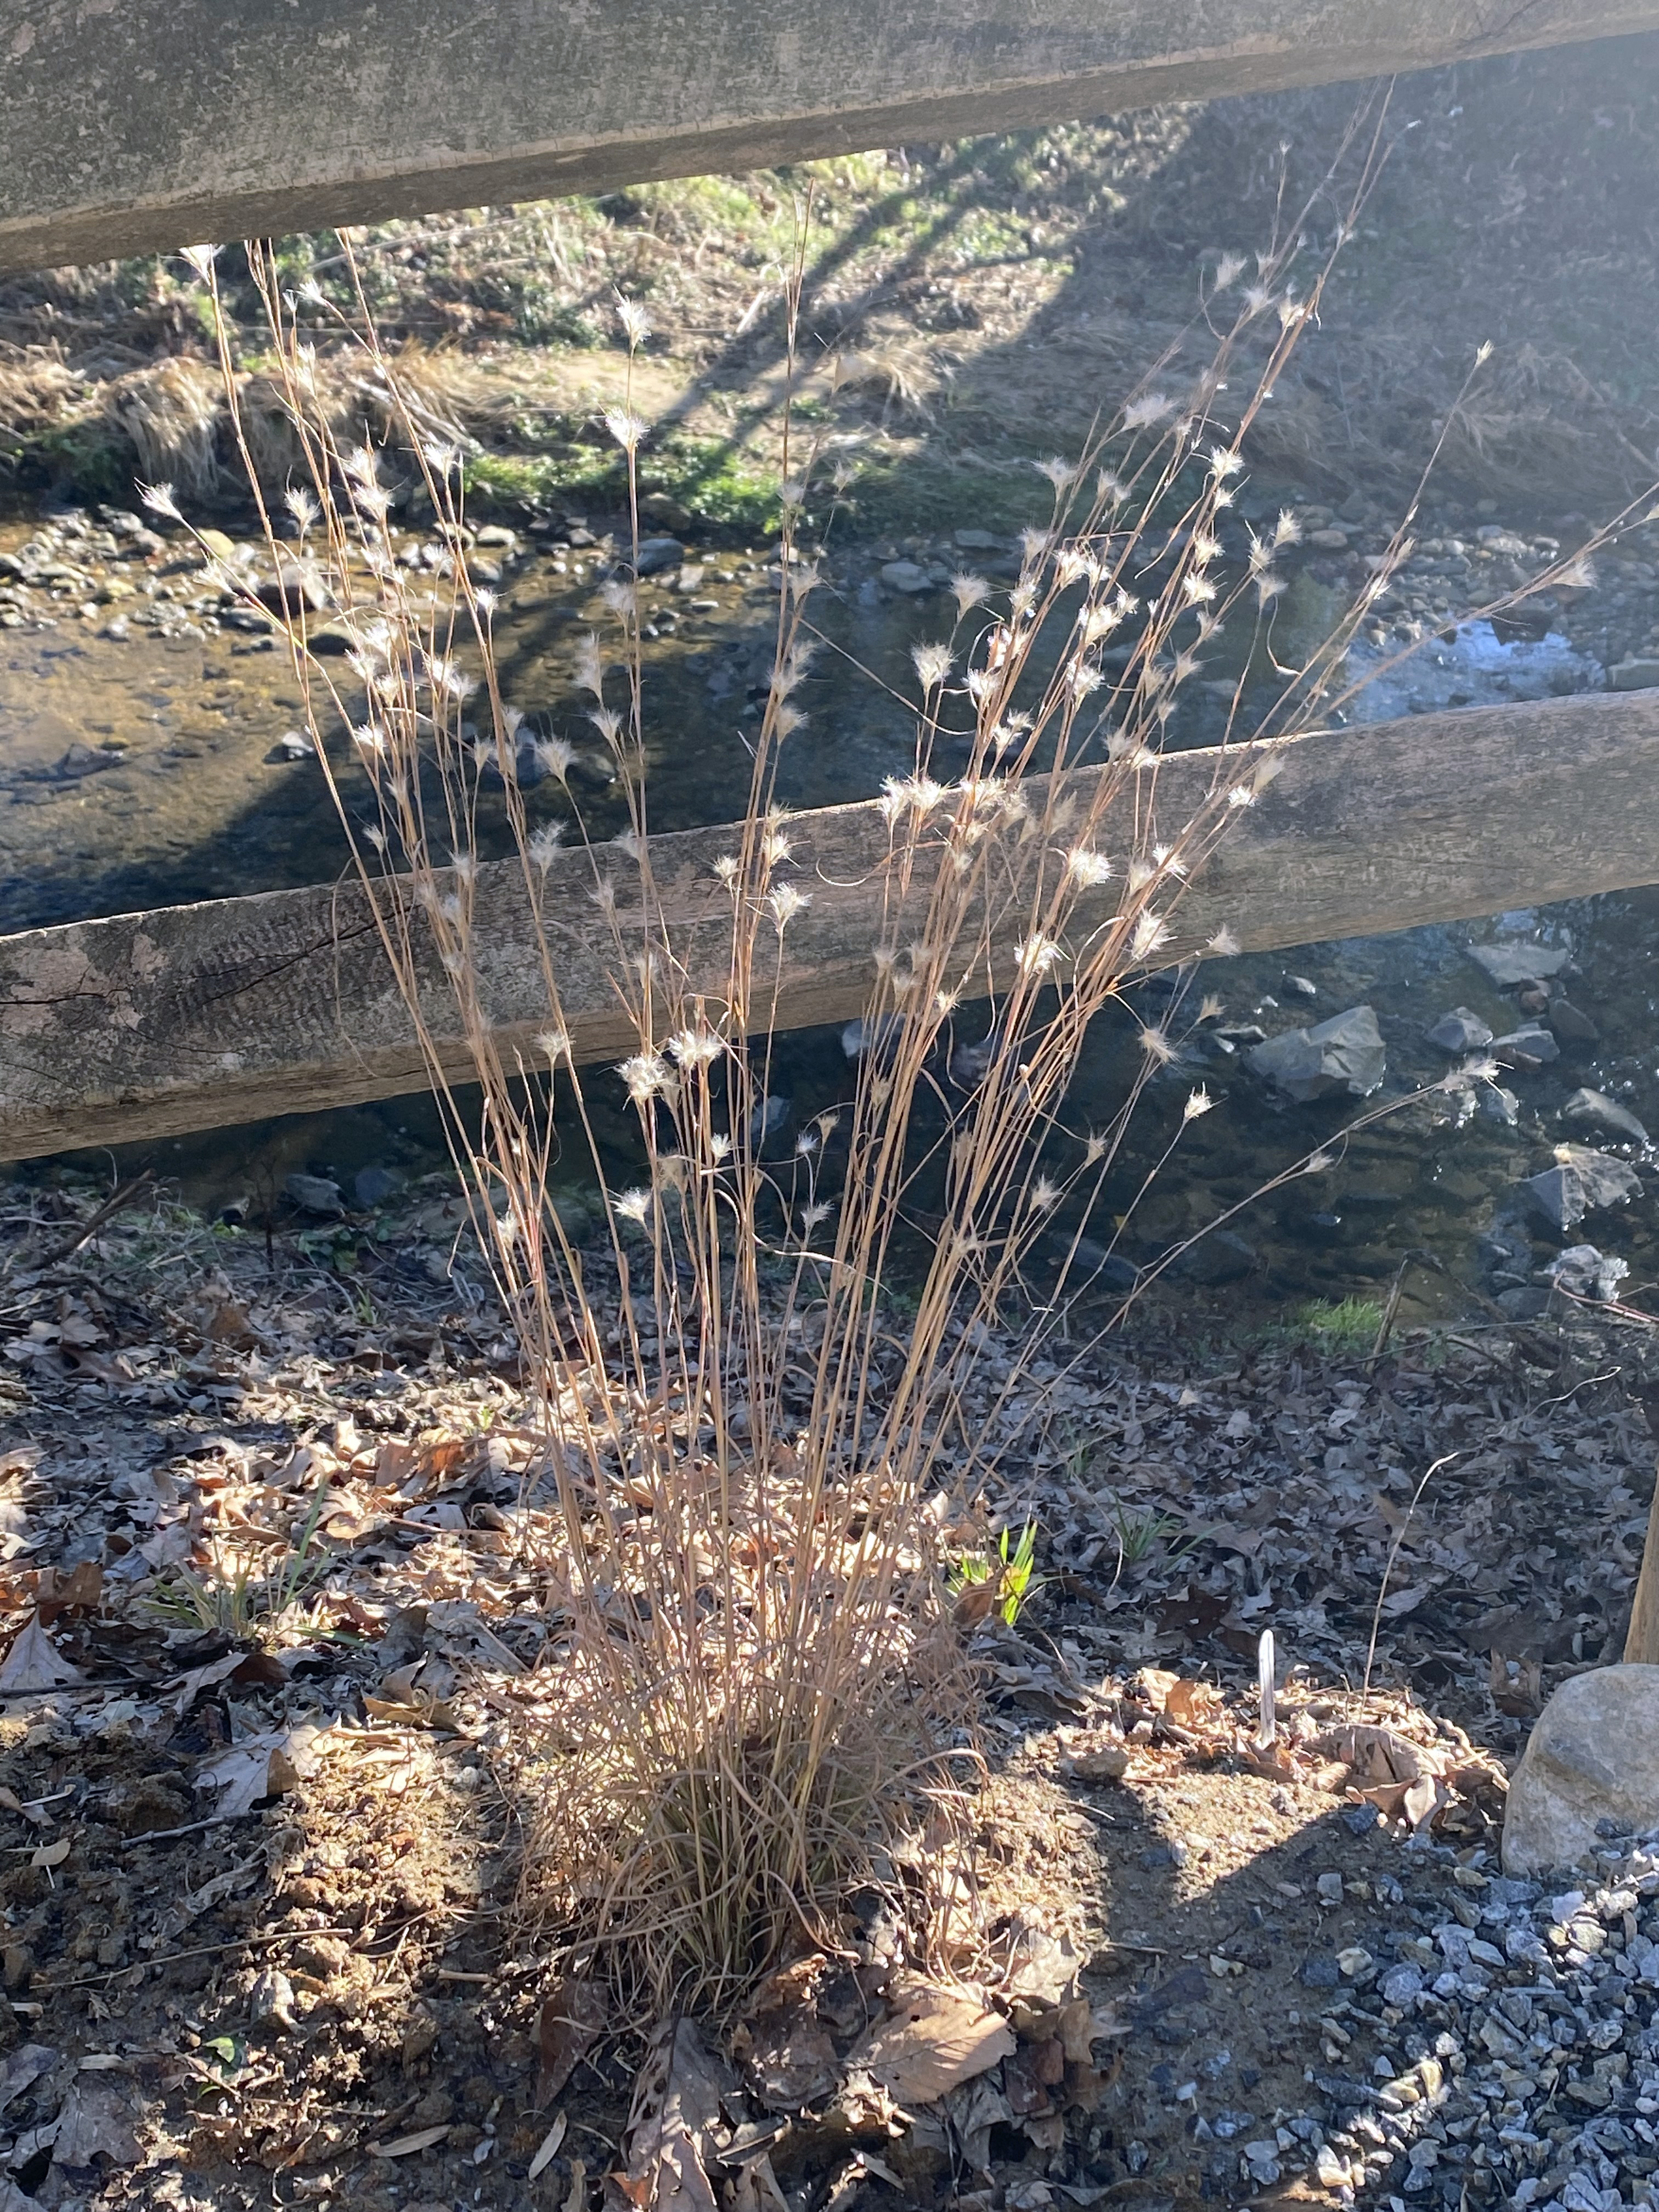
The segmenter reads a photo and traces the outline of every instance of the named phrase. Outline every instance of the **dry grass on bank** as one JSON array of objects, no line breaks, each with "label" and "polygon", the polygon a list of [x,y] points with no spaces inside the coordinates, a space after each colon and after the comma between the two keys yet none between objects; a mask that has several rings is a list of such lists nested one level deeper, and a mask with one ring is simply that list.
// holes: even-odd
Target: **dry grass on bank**
[{"label": "dry grass on bank", "polygon": [[[579,1970],[606,1972],[646,2011],[734,2000],[803,1936],[817,1942],[877,1847],[921,1849],[947,1899],[956,1808],[971,1771],[972,1674],[957,1636],[963,1606],[945,1601],[948,1544],[994,1472],[1006,1424],[965,1418],[980,1346],[1001,1330],[1058,1210],[1109,1174],[1140,1084],[1111,1128],[1073,1132],[1060,1111],[1089,1023],[1169,942],[1182,887],[1267,773],[1240,732],[1194,818],[1152,833],[1146,808],[1170,704],[1224,622],[1265,629],[1281,586],[1272,563],[1288,519],[1228,576],[1215,535],[1258,410],[1316,312],[1329,262],[1294,276],[1301,238],[1291,225],[1245,285],[1242,258],[1218,271],[1190,333],[1076,462],[1049,463],[1054,507],[1006,599],[963,574],[949,633],[915,651],[915,768],[887,786],[880,925],[845,1109],[822,1115],[781,1159],[769,1145],[770,993],[816,886],[798,872],[773,779],[804,718],[794,697],[815,649],[812,561],[798,523],[827,441],[785,419],[776,652],[746,813],[716,870],[731,917],[718,950],[681,941],[653,878],[638,615],[626,560],[604,588],[615,629],[579,644],[572,672],[629,800],[630,828],[595,848],[568,799],[568,747],[542,740],[533,796],[490,647],[494,601],[468,575],[456,454],[360,315],[362,384],[376,404],[347,441],[273,261],[255,248],[281,410],[305,467],[287,502],[306,556],[352,647],[343,676],[307,653],[301,615],[289,638],[319,762],[343,725],[374,781],[375,819],[340,810],[400,988],[416,1018],[475,1218],[533,1387],[557,1509],[538,1567],[568,1623],[532,1876],[542,1913]],[[619,1073],[636,1110],[643,1178],[619,1189],[592,1139],[560,996],[566,900],[581,885],[608,981],[635,1034]],[[546,1003],[541,1024],[499,1029],[474,911],[483,867],[477,803],[487,783],[504,787],[512,839],[500,859],[534,916]],[[416,472],[457,552],[437,601],[414,591],[387,532],[386,465]],[[608,1217],[600,1249],[573,1249],[549,1196],[553,1164],[586,1149]],[[484,1099],[480,1139],[459,1112],[434,1033],[434,989],[448,995]],[[1060,1309],[1048,1308],[1000,1374],[995,1407],[1044,1419],[1036,1362]],[[220,322],[225,391],[257,497],[261,430]],[[1364,601],[1311,668],[1288,672],[1290,727],[1336,665]],[[641,442],[630,384],[606,422],[627,462],[636,546]],[[1180,1002],[1144,1030],[1143,1083],[1176,1051]],[[933,746],[952,732],[969,745],[960,781],[935,780]],[[1149,597],[1144,575],[1154,511],[1168,567]],[[957,1010],[990,994],[989,1028],[962,1033]],[[630,364],[648,323],[623,303]],[[1068,639],[1050,677],[1036,648],[1054,633]],[[911,1321],[896,1336],[890,1316],[901,1285]]]}]

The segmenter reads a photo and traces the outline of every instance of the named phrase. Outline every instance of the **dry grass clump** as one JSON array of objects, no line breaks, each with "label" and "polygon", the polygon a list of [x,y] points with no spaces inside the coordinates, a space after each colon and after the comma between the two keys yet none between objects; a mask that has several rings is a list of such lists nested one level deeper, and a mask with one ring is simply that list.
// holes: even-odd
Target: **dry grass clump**
[{"label": "dry grass clump", "polygon": [[133,447],[146,480],[171,482],[196,503],[213,498],[222,488],[219,434],[224,410],[223,389],[217,365],[186,356],[170,356],[116,379],[105,391],[102,405],[106,422]]},{"label": "dry grass clump", "polygon": [[[172,352],[134,367],[118,356],[73,367],[51,347],[0,348],[0,435],[23,444],[52,431],[82,430],[96,447],[131,452],[142,481],[168,483],[194,507],[210,506],[246,487],[244,447],[269,501],[276,501],[307,463],[279,379],[262,370],[237,373],[237,426],[228,406],[221,364],[190,352]],[[471,452],[514,416],[517,398],[508,380],[452,349],[410,345],[392,357],[398,398],[351,351],[323,357],[314,366],[314,397],[341,443],[367,428],[379,440],[395,437],[394,422],[412,419],[428,436],[444,438]]]},{"label": "dry grass clump", "polygon": [[[775,787],[783,750],[800,740],[818,571],[799,522],[821,453],[786,416],[775,664],[745,811],[714,866],[714,919],[682,928],[651,837],[639,600],[625,560],[604,586],[611,628],[576,646],[571,672],[628,799],[629,828],[595,845],[568,791],[569,744],[535,740],[536,790],[491,642],[495,601],[467,573],[457,453],[362,319],[358,424],[350,437],[263,250],[248,249],[269,312],[275,368],[258,398],[303,459],[288,507],[352,648],[345,662],[313,658],[300,609],[288,635],[320,761],[346,738],[370,779],[371,817],[335,793],[525,1358],[560,1499],[560,1538],[536,1564],[560,1624],[561,1722],[545,1747],[545,1811],[531,1845],[532,1890],[562,1937],[659,2005],[734,1996],[803,1929],[831,1932],[847,1887],[883,1837],[927,1801],[939,1842],[971,1741],[972,1677],[950,1614],[945,1558],[999,1450],[963,1411],[966,1382],[998,1346],[1003,1411],[1043,1418],[1038,1352],[1064,1302],[1036,1299],[1030,1268],[1062,1208],[1099,1192],[1142,1088],[1176,1054],[1178,1012],[1142,1020],[1140,1073],[1109,1127],[1073,1130],[1060,1111],[1091,1021],[1167,954],[1186,882],[1272,772],[1272,758],[1235,730],[1193,817],[1152,826],[1164,730],[1220,629],[1270,628],[1288,516],[1231,567],[1218,540],[1257,410],[1316,309],[1327,269],[1297,287],[1295,229],[1252,270],[1230,258],[1205,292],[1194,360],[1173,351],[1074,461],[1047,464],[1054,504],[1009,589],[958,575],[952,619],[914,653],[915,754],[879,799],[885,846],[862,893],[873,919],[848,1097],[778,1153],[769,1102],[775,1000],[814,902],[837,892],[802,869]],[[534,1023],[499,1023],[484,909],[508,887],[532,921],[545,1006]],[[438,589],[399,564],[382,471],[417,473],[457,552]],[[596,963],[629,1046],[611,1071],[582,1067],[562,981]],[[606,1197],[603,1234],[575,1248],[549,1196],[556,1164],[585,1155]],[[620,1083],[635,1112],[639,1173],[623,1180],[594,1138],[595,1088]],[[1288,680],[1274,727],[1301,726],[1347,632]],[[631,374],[607,423],[627,459],[636,545],[640,448]],[[226,404],[258,497],[258,428],[224,343]],[[485,794],[507,811],[503,856],[487,845]],[[951,781],[933,772],[944,737],[969,755]],[[456,1066],[482,1086],[482,1114],[462,1110]],[[630,365],[647,319],[620,304]]]},{"label": "dry grass clump", "polygon": [[33,436],[58,421],[84,392],[83,380],[54,353],[42,348],[0,349],[0,435],[21,441]]}]

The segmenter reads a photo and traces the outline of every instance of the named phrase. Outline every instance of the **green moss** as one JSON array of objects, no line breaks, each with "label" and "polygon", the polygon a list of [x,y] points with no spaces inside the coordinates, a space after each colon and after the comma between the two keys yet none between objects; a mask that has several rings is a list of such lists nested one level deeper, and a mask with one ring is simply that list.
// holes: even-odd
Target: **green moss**
[{"label": "green moss", "polygon": [[1382,1324],[1382,1308],[1376,1300],[1350,1296],[1336,1303],[1317,1298],[1295,1310],[1289,1322],[1290,1332],[1333,1352],[1370,1352]]},{"label": "green moss", "polygon": [[125,507],[132,504],[137,457],[130,444],[102,421],[89,419],[55,424],[35,435],[0,445],[0,483],[23,492],[59,488]]},{"label": "green moss", "polygon": [[[721,441],[687,438],[665,441],[641,468],[641,490],[669,494],[707,526],[750,535],[775,530],[780,518],[776,478],[735,457]],[[603,509],[618,510],[626,503],[627,479],[620,453],[565,441],[550,450],[529,453],[489,452],[467,463],[466,484],[470,497],[501,502],[590,502]]]},{"label": "green moss", "polygon": [[[989,470],[922,452],[866,464],[836,503],[859,537],[939,534],[968,524],[1007,536],[1047,521],[1052,505],[1050,491],[1035,475],[1022,469]],[[815,517],[829,505],[826,494],[808,501]]]}]

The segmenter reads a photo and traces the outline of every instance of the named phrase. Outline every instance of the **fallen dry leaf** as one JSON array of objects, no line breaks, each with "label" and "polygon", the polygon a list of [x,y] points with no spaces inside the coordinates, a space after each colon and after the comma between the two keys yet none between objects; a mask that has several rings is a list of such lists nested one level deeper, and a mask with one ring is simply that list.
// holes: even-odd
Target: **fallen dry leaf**
[{"label": "fallen dry leaf", "polygon": [[664,2023],[658,2030],[635,2087],[627,2141],[628,2166],[625,2174],[612,2177],[629,2203],[659,2212],[716,2212],[716,2201],[707,2170],[714,2152],[711,2132],[720,2118],[721,2099],[733,2086],[727,2070],[708,2051],[693,2022],[684,2019]]},{"label": "fallen dry leaf", "polygon": [[100,1601],[103,1582],[103,1568],[94,1561],[81,1561],[66,1576],[50,1569],[43,1576],[37,1600],[38,1618],[44,1627],[66,1612],[95,1610]]},{"label": "fallen dry leaf", "polygon": [[431,2148],[446,2139],[451,2131],[449,2124],[429,2127],[402,2136],[385,2144],[368,2144],[367,2148],[370,2155],[385,2160],[397,2160]]},{"label": "fallen dry leaf", "polygon": [[527,2181],[534,2181],[556,2155],[563,2140],[567,2129],[567,2118],[562,2112],[546,2135],[531,2162],[526,2175]]},{"label": "fallen dry leaf", "polygon": [[315,1772],[320,1756],[317,1741],[325,1733],[313,1724],[302,1723],[290,1730],[264,1731],[248,1737],[198,1769],[197,1787],[217,1789],[221,1794],[216,1810],[221,1817],[234,1817],[249,1811],[260,1797],[283,1794]]},{"label": "fallen dry leaf", "polygon": [[59,2115],[53,2162],[64,2167],[90,2167],[100,2154],[116,2166],[135,2165],[142,2155],[136,2131],[134,2100],[125,2085],[110,2075],[76,2076]]},{"label": "fallen dry leaf", "polygon": [[0,1671],[0,1695],[14,1695],[45,1691],[82,1681],[81,1671],[62,1657],[44,1630],[37,1613],[17,1635]]},{"label": "fallen dry leaf", "polygon": [[1163,1711],[1179,1723],[1188,1727],[1200,1726],[1218,1717],[1224,1703],[1218,1690],[1207,1682],[1182,1679],[1176,1682],[1167,1692]]},{"label": "fallen dry leaf", "polygon": [[562,2090],[605,2025],[608,2011],[603,1992],[591,1982],[567,1977],[555,1984],[539,2008],[537,2029],[538,2072],[532,2102],[532,2110],[541,2112]]},{"label": "fallen dry leaf", "polygon": [[1127,1774],[1131,1757],[1127,1747],[1121,1741],[1108,1741],[1073,1753],[1071,1762],[1073,1773],[1081,1781],[1121,1781]]},{"label": "fallen dry leaf", "polygon": [[799,2007],[772,2021],[755,2036],[746,2063],[756,2095],[769,2111],[798,2112],[830,2093],[838,2074],[836,2051],[827,2031],[812,2013]]},{"label": "fallen dry leaf", "polygon": [[866,2033],[848,2054],[848,2065],[864,2070],[902,2106],[930,2104],[994,2066],[1016,2049],[1016,2039],[1006,2021],[970,1996],[910,1976],[896,1989],[896,2008],[888,2019]]},{"label": "fallen dry leaf", "polygon": [[0,2063],[0,2112],[3,2112],[10,2102],[58,2063],[59,2053],[56,2047],[38,2044],[25,2044]]},{"label": "fallen dry leaf", "polygon": [[999,1584],[989,1581],[966,1587],[956,1600],[952,1610],[952,1620],[957,1629],[965,1632],[981,1625],[989,1616],[1000,1596]]},{"label": "fallen dry leaf", "polygon": [[1055,1936],[1034,1921],[1017,1917],[1009,1936],[1007,1959],[1000,1986],[1011,1996],[1035,1999],[1048,2006],[1059,2006],[1075,1996],[1077,1977],[1085,1963],[1069,1936]]}]

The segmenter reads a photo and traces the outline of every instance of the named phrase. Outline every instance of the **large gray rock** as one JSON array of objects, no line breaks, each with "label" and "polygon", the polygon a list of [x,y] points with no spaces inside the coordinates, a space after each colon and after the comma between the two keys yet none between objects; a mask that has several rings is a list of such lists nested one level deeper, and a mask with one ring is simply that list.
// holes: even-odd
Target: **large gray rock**
[{"label": "large gray rock", "polygon": [[1659,1829],[1659,1666],[1631,1665],[1600,1668],[1566,1680],[1549,1701],[1536,1723],[1508,1793],[1501,1858],[1508,1875],[1533,1875],[1589,1862],[1598,1844],[1597,1822],[1608,1821],[1618,1832],[1638,1832]]},{"label": "large gray rock", "polygon": [[1448,1054],[1459,1056],[1481,1049],[1493,1042],[1493,1032],[1480,1016],[1467,1007],[1459,1006],[1444,1014],[1424,1031],[1425,1041]]},{"label": "large gray rock", "polygon": [[635,572],[641,578],[660,573],[680,565],[685,556],[685,547],[672,537],[647,537],[640,543],[635,564]]},{"label": "large gray rock", "polygon": [[1551,1281],[1572,1294],[1605,1302],[1616,1297],[1619,1285],[1630,1273],[1629,1263],[1620,1258],[1602,1254],[1595,1245],[1586,1243],[1570,1246],[1552,1261],[1546,1271]]},{"label": "large gray rock", "polygon": [[1581,1087],[1569,1097],[1561,1109],[1562,1119],[1594,1127],[1612,1136],[1628,1139],[1646,1147],[1651,1142],[1646,1127],[1635,1115],[1604,1094],[1589,1087]]},{"label": "large gray rock", "polygon": [[343,1197],[339,1185],[331,1178],[296,1170],[286,1178],[283,1187],[285,1195],[301,1211],[320,1216],[334,1216],[344,1212]]},{"label": "large gray rock", "polygon": [[1536,1213],[1553,1229],[1563,1235],[1576,1226],[1588,1211],[1626,1202],[1641,1194],[1641,1183],[1629,1165],[1591,1148],[1569,1143],[1554,1147],[1555,1165],[1524,1181],[1519,1190]]},{"label": "large gray rock", "polygon": [[884,564],[880,570],[881,580],[892,590],[909,596],[927,592],[933,589],[932,580],[927,571],[914,562],[900,559]]},{"label": "large gray rock", "polygon": [[1566,951],[1526,944],[1507,943],[1469,946],[1470,957],[1484,969],[1491,981],[1501,990],[1551,977],[1567,964],[1571,956]]},{"label": "large gray rock", "polygon": [[1560,1058],[1559,1042],[1551,1031],[1537,1024],[1531,1024],[1492,1039],[1492,1056],[1507,1063],[1520,1066],[1548,1064]]},{"label": "large gray rock", "polygon": [[1346,1010],[1313,1027],[1291,1030],[1267,1039],[1247,1054],[1247,1066],[1285,1095],[1301,1103],[1343,1092],[1366,1097],[1380,1087],[1386,1070],[1386,1053],[1372,1007],[1364,1005]]}]

